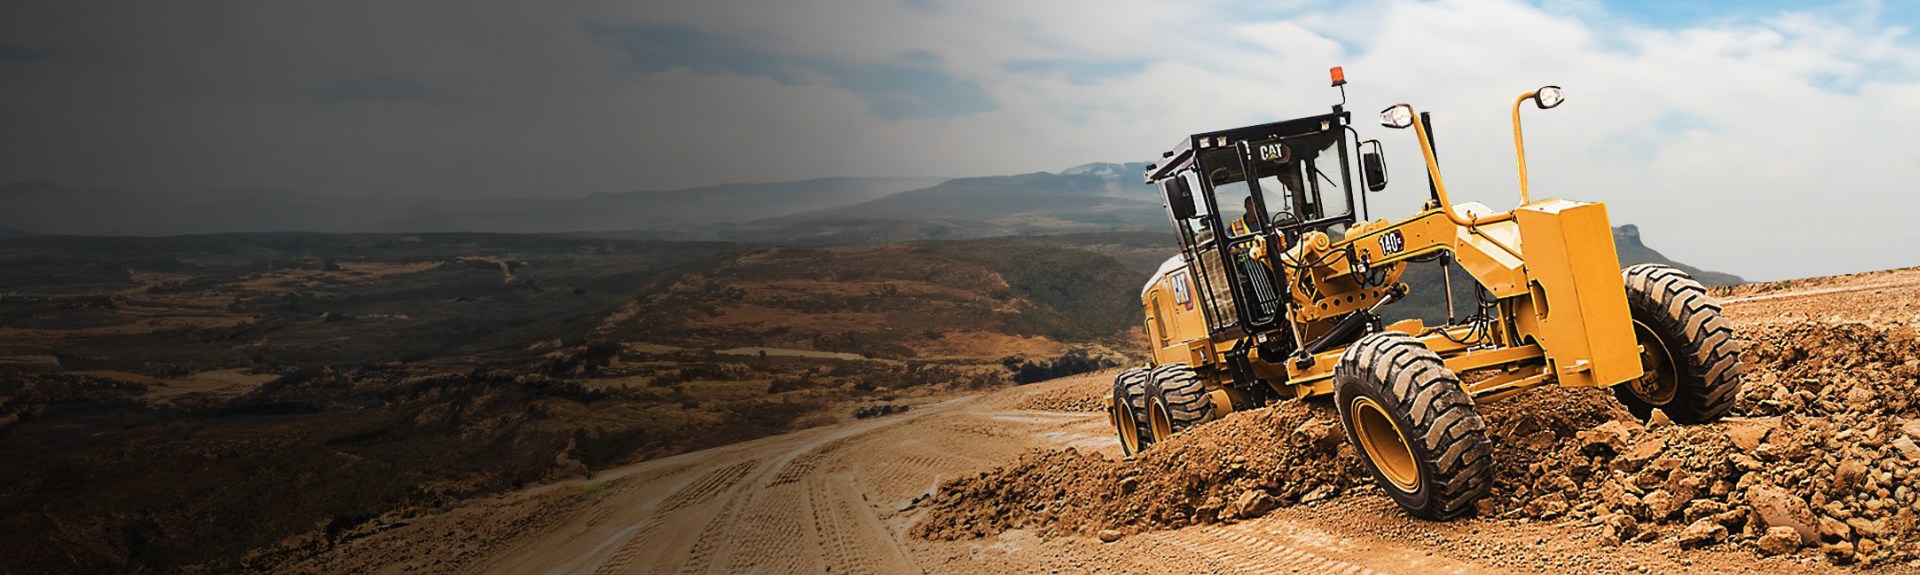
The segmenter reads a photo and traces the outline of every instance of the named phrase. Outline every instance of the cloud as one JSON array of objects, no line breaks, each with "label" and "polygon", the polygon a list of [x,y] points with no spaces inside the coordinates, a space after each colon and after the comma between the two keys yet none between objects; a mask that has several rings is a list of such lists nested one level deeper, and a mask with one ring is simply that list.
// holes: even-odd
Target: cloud
[{"label": "cloud", "polygon": [[1433,112],[1442,161],[1456,198],[1507,208],[1517,199],[1508,108],[1517,93],[1544,84],[1563,85],[1571,100],[1555,111],[1523,110],[1534,195],[1608,202],[1615,222],[1640,224],[1649,244],[1682,261],[1763,280],[1920,264],[1897,247],[1920,241],[1920,229],[1904,219],[1920,205],[1911,183],[1920,178],[1920,53],[1906,27],[1912,10],[1868,2],[1816,7],[1714,3],[1711,10],[1636,3],[1489,0],[1302,2],[759,0],[647,3],[584,0],[559,4],[346,2],[290,6],[214,1],[158,6],[72,2],[0,7],[1,181],[35,179],[131,189],[270,187],[339,194],[576,197],[587,193],[840,176],[967,176],[1057,170],[1089,161],[1148,161],[1185,134],[1321,113],[1341,97],[1326,85],[1328,66],[1346,67],[1348,105],[1363,136],[1385,140],[1396,185],[1368,199],[1378,217],[1405,217],[1426,195],[1411,135],[1376,127],[1372,113],[1399,101]]}]

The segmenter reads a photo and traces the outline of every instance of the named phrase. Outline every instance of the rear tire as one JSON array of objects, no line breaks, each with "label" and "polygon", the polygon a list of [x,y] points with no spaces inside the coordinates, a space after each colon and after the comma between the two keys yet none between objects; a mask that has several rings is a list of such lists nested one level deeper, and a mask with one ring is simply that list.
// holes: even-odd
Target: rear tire
[{"label": "rear tire", "polygon": [[1334,372],[1334,394],[1339,416],[1350,441],[1363,456],[1377,483],[1396,503],[1416,517],[1445,521],[1472,512],[1474,502],[1487,494],[1493,485],[1492,446],[1485,434],[1486,425],[1455,375],[1445,367],[1440,357],[1406,333],[1386,332],[1365,336],[1346,351]]},{"label": "rear tire", "polygon": [[1133,456],[1152,444],[1152,440],[1146,417],[1146,384],[1149,378],[1149,371],[1143,367],[1124,371],[1115,378],[1113,389],[1113,403],[1109,415],[1125,456]]},{"label": "rear tire", "polygon": [[1653,409],[1659,408],[1675,423],[1694,424],[1716,421],[1728,414],[1738,393],[1745,367],[1739,358],[1742,344],[1735,339],[1731,326],[1721,315],[1720,306],[1701,285],[1679,269],[1657,264],[1639,264],[1622,271],[1637,340],[1643,348],[1642,362],[1648,373],[1641,379],[1614,386],[1616,397],[1639,419],[1648,419]]},{"label": "rear tire", "polygon": [[1183,363],[1161,365],[1151,371],[1145,396],[1150,402],[1148,413],[1148,427],[1155,442],[1163,441],[1169,436],[1214,419],[1214,410],[1202,380],[1193,368]]}]

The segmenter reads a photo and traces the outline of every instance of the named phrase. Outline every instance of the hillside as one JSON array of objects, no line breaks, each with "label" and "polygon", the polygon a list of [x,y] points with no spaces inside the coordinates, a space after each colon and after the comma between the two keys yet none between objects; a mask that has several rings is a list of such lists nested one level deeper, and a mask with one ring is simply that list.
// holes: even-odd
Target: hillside
[{"label": "hillside", "polygon": [[1135,293],[1146,277],[1109,258],[1020,238],[963,242],[927,242],[887,246],[830,248],[772,247],[740,250],[695,266],[647,296],[626,303],[598,333],[601,338],[687,347],[768,347],[848,353],[887,358],[991,358],[1062,353],[1066,342],[1138,343],[1129,339],[1140,314]]},{"label": "hillside", "polygon": [[1638,227],[1631,223],[1614,228],[1614,241],[1622,266],[1643,263],[1654,263],[1672,266],[1687,272],[1704,285],[1715,286],[1730,286],[1743,284],[1748,282],[1736,275],[1719,272],[1708,271],[1668,259],[1659,252],[1643,245]]},{"label": "hillside", "polygon": [[0,242],[0,460],[0,569],[3,573],[230,572],[306,555],[483,496],[677,454],[927,405],[964,394],[1120,364],[1139,346],[1137,307],[1128,304],[1144,275],[1102,255],[1019,238],[870,247],[790,248],[493,234],[279,234],[149,237],[36,236]]},{"label": "hillside", "polygon": [[941,179],[923,178],[856,178],[842,177],[767,184],[731,184],[672,191],[597,193],[579,199],[523,199],[422,201],[393,216],[355,225],[354,231],[411,232],[471,231],[521,233],[542,233],[602,230],[677,228],[748,221],[802,211],[825,209],[868,201],[898,192],[936,185]]}]

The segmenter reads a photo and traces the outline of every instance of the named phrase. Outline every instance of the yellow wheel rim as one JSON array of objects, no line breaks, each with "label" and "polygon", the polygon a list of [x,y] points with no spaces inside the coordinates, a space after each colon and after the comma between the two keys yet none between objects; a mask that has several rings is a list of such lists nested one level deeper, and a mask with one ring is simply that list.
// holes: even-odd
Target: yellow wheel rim
[{"label": "yellow wheel rim", "polygon": [[1641,348],[1640,355],[1644,372],[1642,377],[1627,384],[1634,395],[1655,406],[1665,406],[1672,402],[1679,388],[1677,371],[1674,367],[1675,363],[1663,341],[1650,327],[1639,321],[1634,322],[1636,339]]},{"label": "yellow wheel rim", "polygon": [[1387,480],[1402,492],[1411,493],[1417,491],[1420,480],[1420,470],[1414,458],[1409,442],[1385,409],[1371,398],[1362,395],[1353,400],[1350,412],[1353,427],[1368,458]]},{"label": "yellow wheel rim", "polygon": [[1150,404],[1150,425],[1153,435],[1153,439],[1157,442],[1168,438],[1172,433],[1170,416],[1164,405],[1157,399]]},{"label": "yellow wheel rim", "polygon": [[1127,407],[1117,401],[1110,413],[1110,417],[1125,451],[1129,453],[1139,453],[1138,427]]}]

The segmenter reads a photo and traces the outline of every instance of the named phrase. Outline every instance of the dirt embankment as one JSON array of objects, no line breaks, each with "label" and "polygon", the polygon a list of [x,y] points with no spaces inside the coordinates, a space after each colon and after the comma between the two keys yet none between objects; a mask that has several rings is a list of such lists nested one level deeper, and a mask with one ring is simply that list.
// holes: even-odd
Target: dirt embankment
[{"label": "dirt embankment", "polygon": [[[1750,550],[1765,555],[1794,554],[1839,563],[1887,564],[1920,558],[1920,401],[1910,396],[1920,372],[1914,329],[1902,324],[1805,322],[1746,328],[1748,375],[1733,417],[1717,424],[1690,426],[1635,421],[1603,390],[1543,390],[1484,407],[1500,466],[1495,489],[1478,507],[1480,518],[1539,521],[1594,531],[1606,545],[1676,542],[1679,546]],[[1239,413],[1166,442],[1126,462],[1070,449],[1031,452],[1012,465],[947,482],[919,506],[930,511],[912,530],[917,537],[940,540],[988,536],[1010,529],[1088,533],[1110,538],[1125,533],[1245,519],[1281,506],[1375,491],[1325,402],[1313,401]]]},{"label": "dirt embankment", "polygon": [[1029,452],[1012,465],[948,482],[920,506],[931,511],[912,531],[918,537],[947,540],[991,535],[1010,529],[1031,528],[1054,533],[1112,530],[1125,533],[1258,516],[1280,504],[1330,498],[1352,487],[1361,470],[1330,410],[1320,403],[1286,403],[1274,408],[1236,413],[1195,433],[1177,436],[1133,459],[1117,461],[1100,454],[1069,449]]}]

